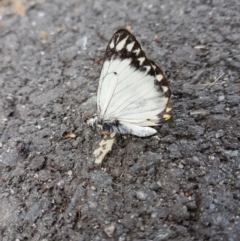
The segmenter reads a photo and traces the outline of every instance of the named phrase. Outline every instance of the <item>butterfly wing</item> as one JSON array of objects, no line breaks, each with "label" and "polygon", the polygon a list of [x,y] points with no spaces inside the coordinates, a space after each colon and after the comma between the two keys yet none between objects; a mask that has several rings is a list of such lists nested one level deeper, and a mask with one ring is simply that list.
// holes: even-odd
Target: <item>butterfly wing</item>
[{"label": "butterfly wing", "polygon": [[99,83],[97,99],[98,111],[99,117],[105,121],[117,120],[122,124],[126,126],[133,125],[140,126],[154,126],[159,125],[162,121],[164,119],[170,118],[171,109],[169,106],[169,101],[171,92],[168,82],[160,68],[152,61],[147,58],[139,43],[131,33],[124,29],[120,29],[114,34],[107,47]]}]

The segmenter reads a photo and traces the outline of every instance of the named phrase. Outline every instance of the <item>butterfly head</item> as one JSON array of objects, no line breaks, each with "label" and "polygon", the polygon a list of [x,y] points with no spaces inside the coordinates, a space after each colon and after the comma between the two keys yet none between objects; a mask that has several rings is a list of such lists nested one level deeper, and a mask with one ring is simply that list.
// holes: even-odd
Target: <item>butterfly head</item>
[{"label": "butterfly head", "polygon": [[109,136],[112,131],[111,132],[112,129],[110,124],[108,123],[103,123],[102,128],[102,134],[105,136]]}]

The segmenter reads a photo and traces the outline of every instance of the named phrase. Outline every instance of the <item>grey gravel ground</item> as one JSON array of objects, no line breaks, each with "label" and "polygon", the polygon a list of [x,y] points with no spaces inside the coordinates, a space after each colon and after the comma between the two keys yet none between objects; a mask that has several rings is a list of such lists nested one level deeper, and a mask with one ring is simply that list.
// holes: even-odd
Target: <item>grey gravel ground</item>
[{"label": "grey gravel ground", "polygon": [[[55,0],[51,1],[27,2],[25,16],[17,16],[7,1],[0,1],[0,178],[0,241],[45,240],[112,240],[125,241],[132,240],[175,241],[188,240],[235,241],[240,239],[240,163],[239,159],[240,123],[239,107],[240,97],[240,81],[239,77],[240,61],[240,2],[236,0],[225,1],[221,0],[145,1],[100,1]],[[159,128],[157,137],[141,138],[130,136],[117,136],[117,143],[100,168],[95,166],[92,154],[102,136],[84,125],[84,116],[96,112],[95,98],[103,55],[109,39],[116,30],[129,25],[148,55],[161,66],[171,83],[174,118]],[[67,133],[75,133],[77,138],[64,138]]]}]

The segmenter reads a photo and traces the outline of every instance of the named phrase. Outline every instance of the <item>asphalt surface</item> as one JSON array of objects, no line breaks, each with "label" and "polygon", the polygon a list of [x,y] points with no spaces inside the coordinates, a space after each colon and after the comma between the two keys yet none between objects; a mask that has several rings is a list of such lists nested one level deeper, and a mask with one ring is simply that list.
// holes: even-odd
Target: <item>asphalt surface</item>
[{"label": "asphalt surface", "polygon": [[[9,1],[1,0],[0,5],[0,198],[0,241],[45,240],[109,240],[128,241],[132,240],[175,241],[187,240],[236,241],[240,239],[240,113],[240,80],[239,76],[240,62],[240,2],[236,0],[225,1],[221,0],[145,1],[76,1],[27,1],[24,6],[20,1]],[[93,153],[102,136],[84,124],[84,118],[96,112],[96,94],[105,48],[113,33],[126,26],[137,37],[148,56],[161,66],[170,82],[172,91],[173,119],[157,129],[159,135],[148,138],[141,138],[130,136],[118,136],[112,152],[107,155],[101,167],[94,164]]]}]

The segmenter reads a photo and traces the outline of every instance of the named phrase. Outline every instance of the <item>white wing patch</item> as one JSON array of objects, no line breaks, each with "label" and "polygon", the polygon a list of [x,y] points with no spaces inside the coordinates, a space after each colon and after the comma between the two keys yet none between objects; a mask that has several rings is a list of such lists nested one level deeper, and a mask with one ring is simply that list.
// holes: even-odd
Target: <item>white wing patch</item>
[{"label": "white wing patch", "polygon": [[140,49],[140,48],[137,49],[132,52],[135,53],[137,56],[139,54],[141,50]]},{"label": "white wing patch", "polygon": [[142,65],[145,59],[144,57],[140,57],[142,58],[138,58],[139,64]]},{"label": "white wing patch", "polygon": [[122,50],[123,46],[124,47],[127,40],[128,36],[126,38],[122,40],[117,44],[116,49],[118,51]]},{"label": "white wing patch", "polygon": [[129,44],[128,43],[127,47],[126,47],[129,52],[132,51],[132,50],[134,46],[135,42],[133,42]]},{"label": "white wing patch", "polygon": [[167,86],[162,86],[163,92],[166,93],[169,89]]},{"label": "white wing patch", "polygon": [[109,46],[110,46],[111,49],[113,49],[115,45],[114,44],[114,40],[112,40]]},{"label": "white wing patch", "polygon": [[161,82],[160,81],[165,77],[161,74],[157,75],[156,76],[157,81]]}]

